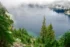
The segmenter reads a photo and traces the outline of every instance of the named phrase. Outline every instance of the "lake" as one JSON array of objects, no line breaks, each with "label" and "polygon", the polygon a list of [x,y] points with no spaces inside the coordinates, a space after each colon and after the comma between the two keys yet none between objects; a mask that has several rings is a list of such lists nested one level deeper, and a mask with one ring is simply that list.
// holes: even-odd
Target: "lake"
[{"label": "lake", "polygon": [[30,34],[34,36],[38,36],[40,32],[40,31],[42,24],[44,15],[46,18],[46,25],[48,26],[50,24],[54,25],[53,26],[54,32],[55,30],[56,37],[63,35],[64,33],[70,29],[70,17],[69,17],[66,15],[62,13],[57,13],[54,11],[48,8],[32,8],[25,6],[26,7],[21,7],[9,9],[7,10],[13,15],[14,25],[16,28],[25,28],[28,32]]}]

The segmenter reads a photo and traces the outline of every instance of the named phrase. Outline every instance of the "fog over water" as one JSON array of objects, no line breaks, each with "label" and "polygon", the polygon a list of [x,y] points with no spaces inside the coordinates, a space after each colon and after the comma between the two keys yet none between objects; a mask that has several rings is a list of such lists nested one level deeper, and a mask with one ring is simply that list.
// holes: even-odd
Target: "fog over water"
[{"label": "fog over water", "polygon": [[24,3],[29,4],[27,3],[31,3],[44,4],[48,4],[52,3],[56,1],[70,1],[70,0],[0,0],[0,1],[4,6],[9,7],[18,5]]}]

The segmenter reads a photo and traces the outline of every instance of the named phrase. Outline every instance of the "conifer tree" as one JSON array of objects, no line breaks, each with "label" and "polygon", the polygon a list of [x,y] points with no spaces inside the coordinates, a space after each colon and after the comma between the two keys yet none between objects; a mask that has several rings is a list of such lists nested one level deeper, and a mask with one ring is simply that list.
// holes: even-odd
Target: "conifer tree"
[{"label": "conifer tree", "polygon": [[40,36],[41,36],[42,43],[43,43],[45,47],[52,47],[54,45],[52,44],[55,40],[55,36],[54,31],[51,23],[47,28],[46,25],[46,20],[44,16],[43,24],[41,30]]},{"label": "conifer tree", "polygon": [[[52,24],[51,24],[47,28],[46,46],[45,47],[53,47],[53,45],[56,45],[52,43],[55,41],[55,34],[54,34],[54,30],[53,30]],[[53,44],[53,45],[52,45]]]},{"label": "conifer tree", "polygon": [[40,35],[41,37],[42,42],[45,43],[46,34],[47,34],[46,22],[45,15],[44,18],[42,26]]},{"label": "conifer tree", "polygon": [[50,24],[47,29],[48,33],[48,37],[50,41],[54,40],[55,38],[54,30],[53,29],[52,24]]}]

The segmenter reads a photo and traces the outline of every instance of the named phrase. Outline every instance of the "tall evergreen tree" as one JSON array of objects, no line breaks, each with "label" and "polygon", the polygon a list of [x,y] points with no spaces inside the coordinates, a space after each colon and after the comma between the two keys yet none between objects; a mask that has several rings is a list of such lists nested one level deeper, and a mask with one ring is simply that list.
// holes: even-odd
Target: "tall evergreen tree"
[{"label": "tall evergreen tree", "polygon": [[46,20],[44,16],[43,24],[41,30],[40,36],[41,36],[42,43],[43,43],[45,47],[52,47],[53,44],[51,43],[54,43],[55,39],[55,36],[54,31],[51,23],[47,28],[46,25]]},{"label": "tall evergreen tree", "polygon": [[47,29],[48,33],[47,32],[48,36],[47,36],[51,42],[53,39],[54,41],[55,37],[54,31],[52,25],[52,24],[50,24]]},{"label": "tall evergreen tree", "polygon": [[10,28],[13,22],[7,14],[4,13],[6,12],[4,8],[0,8],[0,47],[11,47],[8,45],[12,44],[13,40],[13,38],[11,34],[10,33]]},{"label": "tall evergreen tree", "polygon": [[42,26],[40,35],[43,43],[45,43],[45,40],[47,32],[46,23],[46,19],[44,15],[44,18]]},{"label": "tall evergreen tree", "polygon": [[55,36],[54,31],[51,23],[47,28],[47,32],[46,41],[46,46],[44,47],[54,47],[52,46],[56,44],[53,44],[55,40]]}]

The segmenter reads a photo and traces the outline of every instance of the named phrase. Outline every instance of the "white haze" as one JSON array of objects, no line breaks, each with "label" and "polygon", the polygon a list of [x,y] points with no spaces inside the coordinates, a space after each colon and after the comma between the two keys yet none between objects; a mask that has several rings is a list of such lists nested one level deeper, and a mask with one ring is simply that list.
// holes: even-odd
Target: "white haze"
[{"label": "white haze", "polygon": [[9,7],[17,5],[23,3],[37,3],[41,4],[45,3],[45,4],[54,2],[55,1],[57,0],[0,0],[0,2],[4,5]]}]

